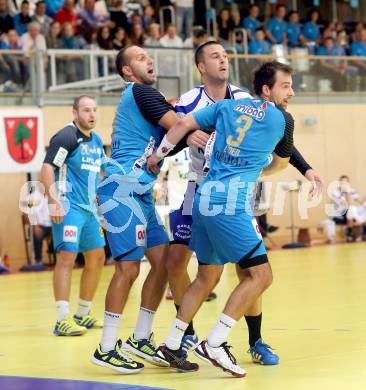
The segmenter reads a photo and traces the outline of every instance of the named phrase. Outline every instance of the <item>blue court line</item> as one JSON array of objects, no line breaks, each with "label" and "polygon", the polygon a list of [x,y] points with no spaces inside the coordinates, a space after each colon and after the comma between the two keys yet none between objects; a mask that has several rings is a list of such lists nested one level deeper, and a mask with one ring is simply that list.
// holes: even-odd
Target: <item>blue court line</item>
[{"label": "blue court line", "polygon": [[122,384],[103,382],[76,380],[70,380],[46,378],[25,377],[17,376],[0,376],[0,390],[74,390],[167,390],[166,388],[142,386],[131,384]]}]

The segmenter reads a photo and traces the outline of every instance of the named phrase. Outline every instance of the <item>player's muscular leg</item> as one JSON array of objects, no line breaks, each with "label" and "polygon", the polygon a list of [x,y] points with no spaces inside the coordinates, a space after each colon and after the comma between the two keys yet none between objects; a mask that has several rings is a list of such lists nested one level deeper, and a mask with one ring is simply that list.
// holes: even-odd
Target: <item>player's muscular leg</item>
[{"label": "player's muscular leg", "polygon": [[[247,316],[257,316],[261,314],[262,310],[262,296],[260,295],[255,301],[250,308],[246,311],[244,315]],[[237,276],[239,281],[245,283],[245,279],[250,278],[250,274],[248,270],[249,269],[242,269],[237,263],[236,265],[236,270]]]},{"label": "player's muscular leg", "polygon": [[219,281],[224,267],[220,265],[200,265],[198,268],[198,273],[196,278],[188,288],[184,296],[177,315],[177,318],[187,323],[191,321],[203,302]]},{"label": "player's muscular leg", "polygon": [[57,301],[62,300],[69,301],[70,295],[71,280],[72,270],[76,259],[77,253],[73,252],[64,251],[60,251],[57,256],[56,266],[55,267],[53,277],[53,283],[55,300]]},{"label": "player's muscular leg", "polygon": [[141,302],[141,306],[152,311],[156,311],[161,301],[166,288],[168,279],[166,267],[166,260],[168,252],[168,244],[163,244],[146,250],[145,253],[150,263],[151,268],[142,288]]},{"label": "player's muscular leg", "polygon": [[272,271],[269,263],[265,263],[247,269],[250,275],[250,277],[239,283],[230,296],[223,312],[238,321],[243,315],[247,313],[254,303],[267,288],[269,287],[273,280]]},{"label": "player's muscular leg", "polygon": [[181,304],[184,294],[191,282],[187,270],[188,264],[191,257],[192,253],[186,245],[180,244],[174,244],[169,246],[169,249],[166,266],[167,267],[169,284],[174,300],[177,305]]},{"label": "player's muscular leg", "polygon": [[121,261],[117,262],[115,268],[115,272],[109,285],[106,297],[106,306],[105,304],[106,311],[114,313],[122,313],[128,298],[129,293],[132,285],[138,276],[140,268],[140,260],[130,260],[126,261]]},{"label": "player's muscular leg", "polygon": [[94,297],[100,278],[104,265],[105,259],[104,248],[99,248],[91,250],[84,252],[85,262],[85,266],[82,273],[80,281],[80,299],[88,301],[92,301]]}]

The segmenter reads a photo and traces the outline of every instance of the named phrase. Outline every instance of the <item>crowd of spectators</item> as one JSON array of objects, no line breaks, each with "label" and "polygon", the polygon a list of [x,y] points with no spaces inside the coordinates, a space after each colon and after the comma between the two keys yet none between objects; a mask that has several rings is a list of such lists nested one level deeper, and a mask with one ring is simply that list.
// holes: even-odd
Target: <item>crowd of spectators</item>
[{"label": "crowd of spectators", "polygon": [[[208,35],[203,26],[193,26],[193,21],[200,18],[194,16],[194,0],[170,0],[176,11],[176,24],[169,24],[159,20],[155,3],[148,0],[121,1],[115,0],[23,0],[0,0],[0,50],[20,49],[27,50],[37,49],[43,53],[48,49],[85,49],[118,50],[131,44],[135,44],[153,47],[188,48],[195,47],[207,39]],[[269,54],[274,50],[274,46],[283,46],[285,50],[293,48],[306,48],[310,54],[317,54],[325,56],[340,56],[345,55],[366,56],[366,34],[365,25],[360,22],[351,27],[340,22],[324,22],[316,8],[310,11],[306,20],[301,23],[298,12],[289,10],[283,5],[277,5],[271,17],[261,14],[259,5],[253,4],[241,10],[236,2],[218,12],[216,20],[216,39],[226,47],[234,47],[239,54],[245,50],[243,28],[247,31],[248,54]],[[0,55],[0,70],[5,80],[24,85],[28,78],[27,64],[29,60],[29,56],[11,53]],[[346,62],[332,59],[323,61],[322,65],[335,73],[345,73],[366,72],[366,62],[358,61],[350,68]],[[160,33],[163,25],[164,32]]]}]

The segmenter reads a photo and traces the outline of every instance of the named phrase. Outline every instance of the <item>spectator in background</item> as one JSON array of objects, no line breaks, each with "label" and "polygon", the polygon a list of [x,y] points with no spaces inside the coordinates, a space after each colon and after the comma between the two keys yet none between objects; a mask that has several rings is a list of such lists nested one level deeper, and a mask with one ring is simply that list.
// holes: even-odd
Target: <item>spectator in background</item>
[{"label": "spectator in background", "polygon": [[183,42],[181,38],[177,35],[177,30],[175,25],[173,24],[168,24],[166,28],[166,32],[164,36],[160,39],[160,45],[163,47],[175,48],[179,48],[183,47]]},{"label": "spectator in background", "polygon": [[365,29],[365,25],[364,23],[360,21],[359,23],[358,21],[355,27],[355,31],[352,32],[351,37],[352,42],[359,41],[361,37],[361,31]]},{"label": "spectator in background", "polygon": [[[12,83],[19,85],[25,86],[28,78],[28,71],[24,55],[20,54],[4,54],[2,59],[3,61],[4,70],[7,74],[7,79],[10,78]],[[19,37],[15,29],[10,29],[1,43],[0,41],[0,50],[23,50]]]},{"label": "spectator in background", "polygon": [[308,20],[303,26],[301,32],[301,39],[302,43],[303,43],[309,46],[309,45],[313,47],[318,43],[319,43],[320,33],[320,27],[318,23],[319,18],[320,16],[318,11],[314,9],[314,10],[311,11],[309,15]]},{"label": "spectator in background", "polygon": [[[353,42],[351,46],[350,52],[351,56],[366,56],[366,29],[364,29],[359,32],[359,39]],[[357,67],[362,75],[366,75],[366,62],[359,60],[361,61],[356,61],[354,62]]]},{"label": "spectator in background", "polygon": [[84,38],[77,36],[75,36],[74,29],[72,23],[65,23],[62,27],[62,32],[60,40],[60,48],[67,49],[84,49],[86,44]]},{"label": "spectator in background", "polygon": [[336,23],[332,21],[328,23],[327,24],[323,31],[321,35],[323,43],[325,39],[330,36],[331,37],[335,40],[336,38],[337,33],[336,30]]},{"label": "spectator in background", "polygon": [[144,30],[141,24],[135,24],[130,28],[132,28],[130,36],[131,45],[143,46],[146,38]]},{"label": "spectator in background", "polygon": [[[86,32],[85,37],[87,44],[85,48],[91,50],[97,50],[98,48],[97,38],[98,34],[98,29],[90,29],[90,30]],[[97,60],[95,59],[94,59],[95,61]]]},{"label": "spectator in background", "polygon": [[286,14],[286,7],[283,5],[277,5],[276,8],[275,14],[270,20],[267,24],[266,35],[269,40],[272,44],[287,44],[287,34],[286,36],[287,28],[287,24],[284,19]]},{"label": "spectator in background", "polygon": [[348,54],[349,52],[349,47],[348,38],[346,32],[343,30],[337,31],[335,43],[338,51],[339,53],[343,53],[344,56]]},{"label": "spectator in background", "polygon": [[55,14],[54,19],[57,22],[62,26],[66,23],[70,23],[73,25],[74,31],[76,34],[77,28],[81,23],[81,19],[80,21],[77,17],[77,14],[75,9],[74,0],[65,0],[65,1],[62,8]]},{"label": "spectator in background", "polygon": [[259,27],[261,27],[261,23],[258,19],[259,11],[259,6],[255,4],[252,4],[249,9],[249,15],[243,19],[242,23],[242,27],[246,29],[247,30],[248,38],[251,39],[255,39],[256,32]]},{"label": "spectator in background", "polygon": [[[348,67],[348,63],[344,60],[328,59],[321,59],[320,62],[323,77],[331,79],[332,83],[333,89],[337,91],[341,91],[345,89],[345,75],[348,74],[353,73],[353,69]],[[332,37],[327,37],[325,40],[324,45],[320,46],[318,50],[317,55],[324,56],[339,56],[341,55],[338,50]]]},{"label": "spectator in background", "polygon": [[113,44],[112,39],[109,28],[106,26],[105,26],[98,30],[97,42],[100,49],[105,50],[109,50],[113,49]]},{"label": "spectator in background", "polygon": [[143,26],[146,32],[147,30],[148,32],[150,24],[156,23],[155,12],[154,8],[149,4],[144,7],[143,20]]},{"label": "spectator in background", "polygon": [[123,2],[121,1],[116,1],[114,5],[114,9],[110,11],[110,19],[112,23],[112,26],[115,32],[118,28],[123,28],[126,33],[129,34],[130,30],[130,25],[127,18],[126,14],[123,10]]},{"label": "spectator in background", "polygon": [[85,0],[84,7],[80,9],[77,15],[82,21],[80,28],[82,34],[86,33],[90,30],[94,30],[102,27],[106,25],[109,27],[114,25],[106,18],[103,19],[99,17],[95,10],[95,0]]},{"label": "spectator in background", "polygon": [[[332,192],[330,197],[333,203],[334,214],[337,214],[332,218],[337,225],[346,225],[346,234],[347,242],[354,242],[356,238],[353,233],[353,227],[356,222],[361,225],[365,223],[364,216],[364,209],[357,193],[350,183],[349,177],[346,175],[342,175],[339,180],[339,184]],[[365,229],[363,229],[362,235],[365,236]]]},{"label": "spectator in background", "polygon": [[188,38],[184,41],[184,47],[189,48],[193,48],[195,49],[208,40],[208,35],[206,30],[202,28],[195,28],[193,32],[193,36]]},{"label": "spectator in background", "polygon": [[46,36],[46,45],[48,49],[56,49],[60,48],[61,44],[60,40],[61,26],[59,22],[54,21],[51,25],[50,29],[50,33]]},{"label": "spectator in background", "polygon": [[14,22],[12,17],[9,13],[8,9],[7,0],[0,0],[0,35],[4,33],[7,33],[9,30],[14,29]]},{"label": "spectator in background", "polygon": [[299,16],[298,12],[294,11],[290,11],[288,15],[288,19],[286,33],[289,47],[297,47],[301,44],[299,40],[301,31],[301,27],[299,23]]},{"label": "spectator in background", "polygon": [[127,36],[126,32],[122,27],[118,27],[114,35],[114,38],[112,42],[113,45],[113,49],[118,50],[118,51],[130,45],[130,41],[128,37]]},{"label": "spectator in background", "polygon": [[29,3],[27,0],[23,0],[21,4],[20,13],[14,16],[13,21],[14,21],[14,25],[18,35],[21,36],[26,33],[27,33],[29,24],[33,21],[29,15]]},{"label": "spectator in background", "polygon": [[20,37],[20,39],[23,50],[38,50],[44,53],[45,53],[47,48],[46,45],[45,37],[40,33],[40,27],[38,23],[36,22],[31,22],[28,26],[28,32],[27,32]]},{"label": "spectator in background", "polygon": [[148,36],[145,42],[145,46],[150,47],[159,47],[160,45],[160,28],[159,24],[155,23],[151,23],[148,30]]},{"label": "spectator in background", "polygon": [[249,54],[270,54],[271,50],[269,42],[265,39],[265,33],[263,29],[262,28],[258,28],[256,32],[255,36],[249,43],[249,45],[248,50]]},{"label": "spectator in background", "polygon": [[48,34],[52,20],[53,19],[46,15],[46,5],[45,1],[41,0],[36,3],[36,7],[34,15],[33,14],[32,21],[33,21],[37,22],[40,26],[40,33],[45,36]]},{"label": "spectator in background", "polygon": [[220,11],[220,13],[217,17],[218,39],[218,40],[222,45],[227,47],[232,45],[232,32],[234,28],[234,24],[230,16],[229,11],[229,10],[225,8]]},{"label": "spectator in background", "polygon": [[190,36],[192,32],[192,28],[194,15],[193,0],[171,0],[172,3],[175,4],[177,21],[177,32],[180,37],[184,40]]}]

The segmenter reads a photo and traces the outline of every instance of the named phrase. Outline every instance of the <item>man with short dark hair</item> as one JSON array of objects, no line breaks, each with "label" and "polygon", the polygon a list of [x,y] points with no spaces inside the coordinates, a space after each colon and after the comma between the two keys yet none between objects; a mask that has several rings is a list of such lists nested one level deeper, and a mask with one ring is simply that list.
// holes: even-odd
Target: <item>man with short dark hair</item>
[{"label": "man with short dark hair", "polygon": [[4,33],[7,33],[9,30],[14,28],[14,22],[12,17],[8,11],[8,9],[7,0],[0,0],[0,35]]},{"label": "man with short dark hair", "polygon": [[[74,120],[54,135],[51,139],[41,171],[41,181],[45,187],[45,191],[49,201],[53,235],[54,247],[58,255],[53,278],[54,293],[57,310],[57,320],[54,330],[54,334],[60,336],[76,336],[84,334],[90,328],[102,327],[102,323],[91,314],[91,305],[99,282],[105,259],[104,252],[105,240],[99,221],[96,208],[96,189],[104,155],[102,139],[92,130],[95,128],[97,107],[94,99],[85,95],[76,98],[73,105],[73,114]],[[84,252],[85,266],[81,276],[79,305],[76,314],[71,318],[69,305],[72,271],[78,252]]]},{"label": "man with short dark hair", "polygon": [[29,3],[27,0],[25,0],[21,2],[20,12],[13,17],[14,24],[15,28],[16,29],[19,36],[21,36],[26,33],[27,33],[28,29],[28,25],[32,22],[32,20],[29,14],[30,10]]},{"label": "man with short dark hair", "polygon": [[[190,150],[191,160],[191,170],[188,176],[190,180],[185,195],[185,200],[178,210],[173,210],[169,216],[172,239],[170,243],[167,264],[169,283],[177,311],[181,304],[183,296],[190,283],[187,267],[192,254],[189,248],[189,242],[191,238],[192,213],[192,207],[191,203],[196,190],[202,181],[208,169],[203,149],[191,145]],[[181,117],[224,99],[238,100],[250,96],[246,91],[228,83],[229,73],[229,68],[227,56],[225,49],[215,41],[208,41],[199,47],[195,53],[195,63],[201,75],[203,84],[183,94],[176,103],[175,108],[177,114]],[[262,340],[261,332],[262,314],[261,297],[253,305],[245,314],[245,319],[248,327],[250,351],[253,361],[265,365],[278,364],[279,359]],[[295,148],[289,162],[310,181],[320,181],[319,177]],[[182,351],[185,353],[196,346],[198,342],[198,337],[191,322],[182,339]],[[237,277],[244,280],[248,275],[237,266]],[[193,351],[198,357],[203,356],[199,347]],[[272,89],[275,81],[273,77],[267,81]],[[259,83],[255,82],[258,88],[256,93],[261,94]],[[212,133],[215,129],[204,129],[208,133]]]},{"label": "man with short dark hair", "polygon": [[46,14],[46,5],[45,1],[41,0],[36,3],[36,5],[35,12],[32,18],[32,21],[37,22],[40,26],[40,33],[45,36],[47,35],[50,29],[50,26],[52,22],[52,18],[47,15]]},{"label": "man with short dark hair", "polygon": [[[146,161],[163,137],[165,133],[178,119],[171,106],[159,91],[151,86],[156,80],[153,61],[145,50],[137,46],[131,46],[121,50],[116,57],[116,68],[121,77],[127,82],[121,96],[114,123],[111,148],[111,160],[106,164],[104,177],[98,188],[99,211],[103,216],[106,233],[113,257],[116,262],[115,272],[107,290],[103,332],[101,341],[92,358],[92,363],[110,368],[121,373],[135,373],[141,371],[145,365],[133,360],[126,350],[154,364],[167,367],[167,362],[157,356],[152,333],[152,325],[155,314],[166,288],[167,276],[165,265],[169,239],[154,207],[152,196],[152,187],[158,175],[146,171]],[[119,324],[122,313],[127,302],[129,292],[140,271],[140,263],[145,254],[150,263],[151,267],[142,289],[140,309],[136,326],[133,333],[124,344],[118,338]],[[204,147],[205,141],[196,145]]]},{"label": "man with short dark hair", "polygon": [[[163,140],[156,154],[148,159],[148,169],[154,172],[157,163],[171,150],[182,135],[194,128],[216,128],[216,137],[208,174],[196,192],[193,216],[192,236],[189,248],[195,251],[199,262],[198,276],[185,293],[178,311],[177,317],[164,344],[159,347],[158,355],[168,361],[174,369],[183,358],[181,347],[182,339],[190,322],[202,303],[218,282],[225,263],[234,262],[241,268],[240,283],[233,292],[218,322],[207,339],[201,343],[199,356],[237,377],[241,377],[246,374],[229,351],[226,341],[230,329],[252,307],[272,281],[272,275],[262,238],[255,220],[248,205],[256,181],[262,169],[269,174],[282,169],[286,166],[293,152],[293,130],[294,124],[291,115],[285,112],[288,102],[294,94],[292,88],[291,68],[277,62],[263,64],[255,73],[254,88],[260,95],[260,99],[221,100],[217,103],[188,115],[174,126]],[[215,193],[211,193],[211,187],[219,185]],[[213,215],[209,215],[213,209],[221,209]],[[197,207],[203,203],[205,212]],[[234,182],[238,184],[234,189],[230,187]],[[274,150],[273,157],[269,156]]]}]

